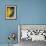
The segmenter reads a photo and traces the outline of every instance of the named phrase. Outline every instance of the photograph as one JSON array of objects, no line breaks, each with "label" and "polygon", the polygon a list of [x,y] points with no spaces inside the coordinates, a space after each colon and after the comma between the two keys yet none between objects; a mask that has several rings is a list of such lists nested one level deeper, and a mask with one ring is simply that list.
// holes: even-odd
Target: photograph
[{"label": "photograph", "polygon": [[14,19],[12,20],[16,19],[16,5],[12,6],[13,5],[6,5],[6,16],[5,14],[6,19],[10,19],[10,20]]}]

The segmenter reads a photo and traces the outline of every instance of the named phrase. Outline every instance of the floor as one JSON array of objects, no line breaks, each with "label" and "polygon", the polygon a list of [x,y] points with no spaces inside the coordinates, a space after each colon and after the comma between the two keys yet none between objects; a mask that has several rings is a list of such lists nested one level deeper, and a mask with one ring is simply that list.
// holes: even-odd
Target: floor
[{"label": "floor", "polygon": [[[40,41],[36,41],[32,42],[31,40],[25,41],[26,40],[21,40],[19,44],[9,45],[12,46],[46,46],[46,42]],[[0,44],[0,46],[8,46],[8,44]]]},{"label": "floor", "polygon": [[[0,44],[0,46],[8,46],[8,44]],[[12,46],[18,46],[18,44],[13,44],[15,45],[9,45]]]},{"label": "floor", "polygon": [[44,41],[36,41],[32,42],[31,40],[25,41],[26,40],[21,40],[20,45],[21,46],[46,46],[46,42]]}]

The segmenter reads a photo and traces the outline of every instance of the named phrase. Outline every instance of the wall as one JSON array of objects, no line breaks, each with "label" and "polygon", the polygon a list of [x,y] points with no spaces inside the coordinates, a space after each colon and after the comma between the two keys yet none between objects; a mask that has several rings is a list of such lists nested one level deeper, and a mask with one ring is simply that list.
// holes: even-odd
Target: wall
[{"label": "wall", "polygon": [[[20,13],[21,11],[20,17],[21,15],[20,22],[22,24],[46,24],[46,0],[24,0],[26,1],[23,0],[21,4],[20,3],[21,7],[20,5],[21,10]],[[20,2],[21,2],[21,1],[20,0]]]},{"label": "wall", "polygon": [[[16,32],[17,33],[18,32],[17,27],[18,24],[46,24],[46,0],[0,0],[0,44],[5,44],[3,43],[7,44],[8,42],[7,35],[8,37],[9,32]],[[5,7],[7,4],[11,4],[12,5],[16,4],[17,8],[17,19],[15,20],[5,20]],[[17,43],[17,40],[16,41]]]}]

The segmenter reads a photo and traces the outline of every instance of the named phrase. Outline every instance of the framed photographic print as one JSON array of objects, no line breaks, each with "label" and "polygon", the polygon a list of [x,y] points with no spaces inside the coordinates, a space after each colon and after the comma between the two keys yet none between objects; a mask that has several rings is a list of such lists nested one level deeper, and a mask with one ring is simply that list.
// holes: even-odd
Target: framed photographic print
[{"label": "framed photographic print", "polygon": [[6,5],[6,13],[5,18],[8,19],[12,20],[16,19],[16,5],[12,6],[13,5]]}]

